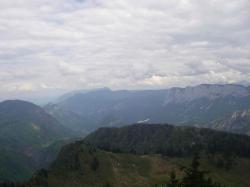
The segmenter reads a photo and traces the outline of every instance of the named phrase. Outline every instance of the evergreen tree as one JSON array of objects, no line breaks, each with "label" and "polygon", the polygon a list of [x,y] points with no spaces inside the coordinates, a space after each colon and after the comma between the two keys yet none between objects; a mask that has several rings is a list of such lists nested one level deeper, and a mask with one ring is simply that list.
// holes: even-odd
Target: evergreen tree
[{"label": "evergreen tree", "polygon": [[178,187],[179,185],[179,181],[176,177],[176,175],[175,171],[171,171],[170,175],[170,179],[168,183],[167,182],[167,187]]},{"label": "evergreen tree", "polygon": [[91,169],[95,171],[99,168],[99,162],[97,158],[95,157],[94,157],[91,163]]},{"label": "evergreen tree", "polygon": [[181,187],[220,187],[222,186],[218,183],[213,182],[211,178],[207,178],[206,175],[209,172],[202,170],[199,169],[200,165],[199,160],[200,159],[199,154],[196,153],[193,158],[192,163],[190,167],[185,169],[184,172],[185,172],[185,176],[183,178],[181,183]]}]

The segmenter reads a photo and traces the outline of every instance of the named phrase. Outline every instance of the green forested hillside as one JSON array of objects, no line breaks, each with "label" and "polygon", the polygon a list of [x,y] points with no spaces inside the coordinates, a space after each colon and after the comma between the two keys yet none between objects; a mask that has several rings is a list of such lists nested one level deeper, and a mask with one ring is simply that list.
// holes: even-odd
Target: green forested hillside
[{"label": "green forested hillside", "polygon": [[59,124],[59,122],[49,115],[41,108],[31,103],[17,100],[11,100],[0,103],[0,175],[0,181],[7,180],[21,181],[29,178],[36,169],[48,166],[52,160],[54,160],[59,150],[63,143],[61,140],[72,135],[69,131]]},{"label": "green forested hillside", "polygon": [[241,135],[217,131],[209,129],[189,127],[179,126],[181,127],[175,127],[170,125],[144,124],[135,124],[135,125],[118,128],[101,128],[86,137],[85,141],[100,148],[117,152],[126,152],[142,154],[155,153],[159,153],[170,156],[187,156],[192,155],[195,150],[199,150],[204,151],[210,154],[222,153],[228,155],[234,155],[246,157],[250,157],[250,137],[246,135]]},{"label": "green forested hillside", "polygon": [[[37,173],[33,178],[26,186],[29,187],[43,186],[54,187],[106,187],[110,186],[115,187],[154,187],[158,185],[166,183],[169,179],[169,175],[173,169],[177,174],[177,178],[181,178],[184,174],[181,167],[190,165],[192,157],[169,157],[156,154],[139,155],[126,153],[117,153],[109,152],[93,148],[92,146],[87,145],[82,142],[76,142],[78,143],[70,144],[63,148],[57,159],[53,164],[48,171],[44,170]],[[229,170],[224,169],[212,164],[212,161],[205,156],[203,156],[201,160],[201,168],[210,171],[209,177],[210,175],[213,180],[229,187],[248,187],[250,183],[249,179],[250,175],[248,171],[250,171],[250,159],[237,158],[237,163]]]},{"label": "green forested hillside", "polygon": [[41,170],[34,175],[32,179],[25,184],[25,187],[90,187],[157,187],[169,181],[169,174],[174,170],[178,178],[182,178],[185,174],[183,168],[190,165],[193,154],[199,151],[201,154],[201,168],[206,171],[210,171],[209,175],[213,181],[218,182],[227,187],[249,187],[250,183],[249,179],[250,163],[249,151],[250,137],[214,131],[213,130],[183,127],[175,127],[168,125],[158,125],[135,125],[119,128],[103,128],[98,130],[81,141],[69,144],[63,147],[59,155],[48,170]]}]

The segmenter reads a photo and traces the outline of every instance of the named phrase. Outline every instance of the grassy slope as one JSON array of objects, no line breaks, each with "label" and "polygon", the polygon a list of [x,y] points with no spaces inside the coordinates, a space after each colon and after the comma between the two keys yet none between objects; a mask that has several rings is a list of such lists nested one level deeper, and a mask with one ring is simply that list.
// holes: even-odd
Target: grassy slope
[{"label": "grassy slope", "polygon": [[[210,171],[209,176],[211,176],[214,180],[219,182],[227,187],[249,187],[250,185],[250,159],[248,159],[240,158],[236,159],[236,162],[230,170],[220,169],[216,167],[210,162],[209,162],[207,158],[202,158],[201,160],[201,164],[202,168],[208,171]],[[187,159],[175,158],[170,160],[170,162],[176,165],[186,165],[190,163],[192,159]]]},{"label": "grassy slope", "polygon": [[[163,157],[159,155],[138,155],[122,153],[114,153],[98,150],[94,153],[90,153],[89,149],[83,145],[73,147],[74,152],[70,152],[66,149],[59,157],[49,171],[48,178],[49,186],[54,187],[103,187],[108,186],[107,183],[114,187],[151,187],[156,184],[160,184],[167,181],[169,173],[172,169],[176,170],[178,176],[182,175],[180,168],[182,166],[189,165],[191,158],[175,158]],[[211,171],[211,175],[215,181],[220,182],[228,187],[250,187],[250,159],[238,159],[236,165],[231,170],[227,171],[223,169],[219,169],[208,163],[207,159],[202,159],[201,162],[204,169]],[[99,166],[97,170],[94,170],[90,167],[94,157],[99,161]],[[78,162],[74,163],[75,158]]]}]

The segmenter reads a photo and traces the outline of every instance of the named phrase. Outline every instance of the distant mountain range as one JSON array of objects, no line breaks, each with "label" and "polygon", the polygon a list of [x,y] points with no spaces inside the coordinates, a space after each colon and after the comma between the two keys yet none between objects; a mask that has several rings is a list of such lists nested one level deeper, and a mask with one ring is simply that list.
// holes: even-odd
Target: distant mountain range
[{"label": "distant mountain range", "polygon": [[228,84],[224,85],[212,85],[204,84],[194,87],[178,88],[174,88],[162,90],[125,90],[113,91],[107,88],[100,89],[89,91],[85,91],[72,92],[62,97],[54,103],[51,103],[45,106],[45,110],[56,118],[64,125],[77,131],[89,132],[103,126],[121,126],[127,124],[144,122],[153,123],[187,124],[195,126],[208,127],[240,133],[248,133],[250,130],[249,124],[246,119],[243,127],[241,122],[236,128],[226,128],[219,125],[211,125],[211,121],[216,121],[238,111],[246,110],[250,109],[250,88],[245,86]]},{"label": "distant mountain range", "polygon": [[0,180],[21,180],[28,179],[35,170],[43,167],[47,167],[54,159],[63,143],[61,140],[72,136],[71,131],[63,126],[54,118],[48,114],[40,107],[28,102],[17,100],[8,100],[0,103]]},{"label": "distant mountain range", "polygon": [[[17,100],[9,100],[0,103],[0,180],[21,180],[29,178],[33,171],[42,167],[47,167],[55,158],[62,145],[76,137],[82,137],[95,130],[101,127],[120,127],[128,124],[165,123],[189,126],[204,127],[218,130],[250,135],[250,88],[238,85],[200,85],[195,87],[164,89],[166,90],[138,90],[133,91],[125,90],[113,91],[107,88],[92,90],[81,90],[64,95],[58,99],[53,103],[48,104],[42,108],[29,102]],[[222,137],[238,137],[237,135],[233,136],[221,133],[211,133],[217,136],[210,136],[210,130],[203,130],[190,128],[186,127],[176,128],[165,126],[154,128],[142,128],[142,132],[136,130],[123,137],[124,132],[116,134],[118,130],[114,129],[100,129],[94,134],[88,136],[88,138],[97,135],[98,144],[89,139],[90,143],[99,146],[99,143],[107,143],[100,148],[107,150],[128,151],[139,153],[155,153],[160,151],[184,154],[192,151],[189,146],[194,144],[192,137],[196,137],[196,134],[201,134],[202,139],[195,139],[205,147],[216,143]],[[175,149],[163,147],[159,149],[155,150],[159,142],[169,142],[170,146],[174,144]],[[153,147],[148,150],[143,150],[145,142]],[[226,140],[231,146],[241,138],[235,138],[238,140]],[[245,143],[244,137],[239,145]],[[123,148],[127,146],[125,150],[120,149],[120,144]],[[100,139],[101,134],[105,135]],[[138,144],[140,147],[133,147]],[[127,137],[128,142],[124,141]],[[160,128],[164,134],[159,131]],[[166,138],[170,134],[170,138]],[[137,143],[141,141],[141,145]],[[153,137],[150,137],[150,132]],[[159,135],[161,139],[157,138]]]}]

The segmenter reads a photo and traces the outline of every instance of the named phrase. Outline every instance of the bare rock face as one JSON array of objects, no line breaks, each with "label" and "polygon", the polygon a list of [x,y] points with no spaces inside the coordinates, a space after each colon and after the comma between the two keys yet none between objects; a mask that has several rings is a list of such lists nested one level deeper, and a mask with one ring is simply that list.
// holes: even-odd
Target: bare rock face
[{"label": "bare rock face", "polygon": [[217,99],[217,98],[230,96],[235,97],[242,97],[249,96],[250,92],[248,88],[240,85],[208,85],[205,84],[194,87],[178,88],[173,88],[169,90],[168,90],[166,98],[164,102],[165,105],[169,103],[179,103],[190,102],[196,99],[205,98],[211,100]]},{"label": "bare rock face", "polygon": [[216,129],[227,131],[230,131],[242,134],[246,134],[250,135],[250,109],[246,110],[240,111],[237,111],[228,116],[218,120],[214,122],[213,123],[212,127]]}]

